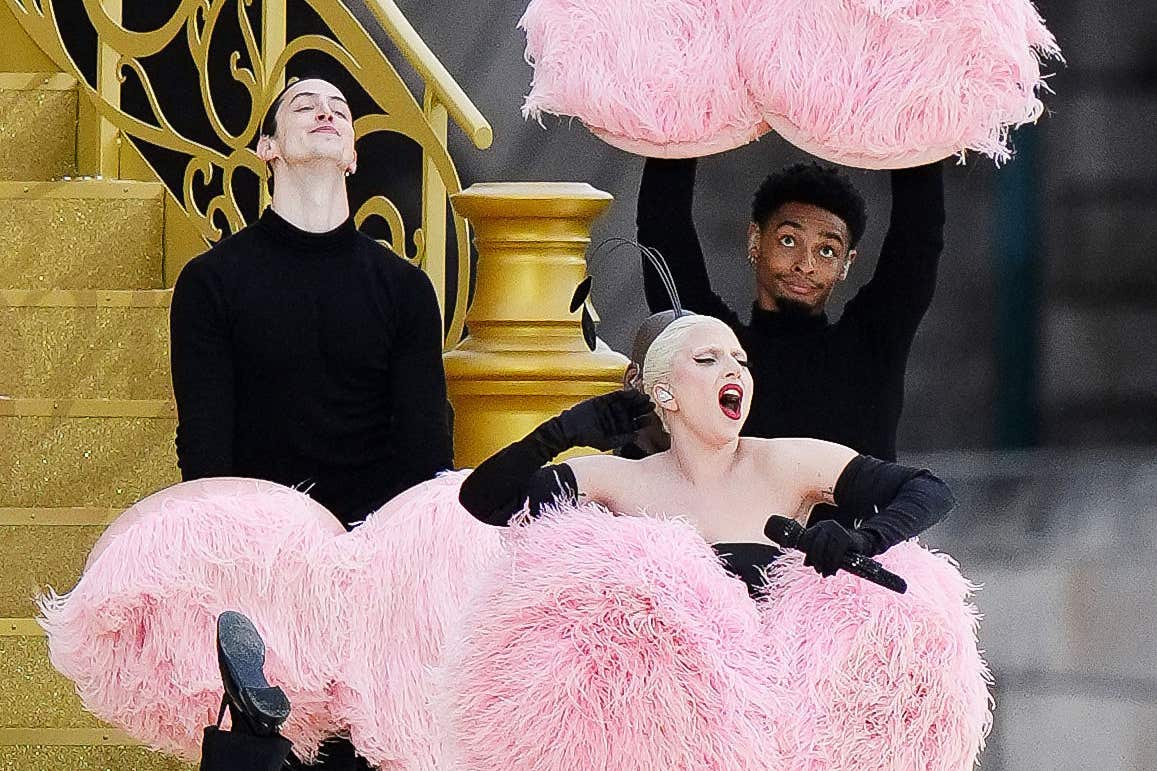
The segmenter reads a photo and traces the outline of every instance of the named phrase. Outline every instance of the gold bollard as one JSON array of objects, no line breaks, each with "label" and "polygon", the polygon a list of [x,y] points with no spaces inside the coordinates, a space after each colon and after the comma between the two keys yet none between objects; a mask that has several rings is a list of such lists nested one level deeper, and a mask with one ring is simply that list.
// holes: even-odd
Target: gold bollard
[{"label": "gold bollard", "polygon": [[590,242],[590,226],[614,198],[584,183],[483,183],[451,196],[452,207],[471,223],[478,255],[475,297],[465,320],[470,334],[444,357],[449,393],[455,412],[455,459],[458,467],[474,467],[493,452],[528,433],[540,423],[585,398],[619,388],[628,360],[599,341],[595,351],[588,350],[581,333],[581,309],[572,313],[569,307],[574,290],[586,275],[585,251]]}]

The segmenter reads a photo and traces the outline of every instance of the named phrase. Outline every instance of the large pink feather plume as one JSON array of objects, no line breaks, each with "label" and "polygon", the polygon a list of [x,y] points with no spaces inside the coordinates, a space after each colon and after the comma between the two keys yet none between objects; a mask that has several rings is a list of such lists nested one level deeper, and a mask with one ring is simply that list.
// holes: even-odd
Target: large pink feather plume
[{"label": "large pink feather plume", "polygon": [[271,680],[286,690],[294,709],[284,731],[303,756],[312,756],[319,742],[333,730],[325,690],[338,663],[326,638],[332,618],[327,616],[323,582],[318,582],[312,556],[319,545],[344,531],[323,507],[297,491],[257,480],[213,479],[178,484],[146,498],[127,511],[100,541],[77,586],[65,595],[50,594],[40,600],[41,623],[47,634],[50,658],[55,668],[74,682],[85,708],[147,744],[191,760],[199,756],[203,728],[215,721],[222,691],[215,653],[216,616],[229,608],[247,613],[269,645],[267,671]]},{"label": "large pink feather plume", "polygon": [[510,556],[483,579],[480,591],[462,619],[460,633],[447,640],[442,716],[448,721],[454,760],[461,769],[652,771],[656,769],[778,769],[767,729],[775,698],[760,653],[759,616],[742,583],[724,573],[712,551],[689,525],[646,518],[618,517],[592,506],[571,509],[510,532]]},{"label": "large pink feather plume", "polygon": [[762,608],[766,642],[782,697],[775,732],[786,761],[782,771],[856,768],[868,771],[965,771],[973,768],[991,724],[988,670],[977,649],[977,611],[967,600],[973,589],[946,555],[932,553],[911,541],[896,546],[880,557],[881,563],[907,580],[909,591],[901,596],[844,573],[824,579],[802,563],[802,555],[792,551],[776,562]]},{"label": "large pink feather plume", "polygon": [[735,53],[736,0],[531,0],[519,24],[527,34],[526,58],[535,67],[532,86],[523,108],[524,115],[539,119],[543,113],[578,117],[602,140],[633,153],[663,157],[699,156],[731,149],[752,141],[767,130],[738,68]]},{"label": "large pink feather plume", "polygon": [[746,0],[749,4],[738,47],[740,66],[767,122],[785,139],[814,155],[846,165],[873,168],[908,167],[972,150],[1003,161],[1010,157],[1008,129],[1037,119],[1044,109],[1037,93],[1045,87],[1040,70],[1041,58],[1060,58],[1059,49],[1030,0],[774,0]]},{"label": "large pink feather plume", "polygon": [[338,669],[331,708],[338,723],[347,727],[355,747],[376,767],[384,771],[434,771],[439,768],[439,741],[430,705],[435,684],[431,673],[440,660],[445,637],[473,596],[474,581],[501,555],[500,529],[480,523],[458,504],[458,492],[464,472],[441,476],[401,494],[334,545],[331,572],[334,594],[342,600],[330,627],[349,636],[349,656]]}]

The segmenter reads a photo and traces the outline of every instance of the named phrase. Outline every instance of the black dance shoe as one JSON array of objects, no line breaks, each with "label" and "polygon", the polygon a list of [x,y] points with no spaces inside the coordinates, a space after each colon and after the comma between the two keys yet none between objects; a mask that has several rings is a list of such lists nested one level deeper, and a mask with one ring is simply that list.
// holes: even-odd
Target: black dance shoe
[{"label": "black dance shoe", "polygon": [[242,732],[261,737],[275,735],[290,713],[290,701],[279,687],[269,685],[263,671],[265,660],[265,645],[253,624],[246,616],[234,611],[225,611],[219,615],[217,623],[217,653],[224,689],[224,695],[218,721],[219,726],[227,707],[230,713],[233,732]]}]

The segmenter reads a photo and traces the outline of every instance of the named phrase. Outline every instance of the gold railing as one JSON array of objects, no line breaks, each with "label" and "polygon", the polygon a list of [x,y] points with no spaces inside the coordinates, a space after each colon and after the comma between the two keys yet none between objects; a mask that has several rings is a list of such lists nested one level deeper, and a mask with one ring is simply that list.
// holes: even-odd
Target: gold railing
[{"label": "gold railing", "polygon": [[[124,27],[122,0],[81,0],[96,37],[95,82],[91,82],[65,42],[53,0],[4,0],[27,34],[64,71],[75,76],[83,95],[78,134],[78,168],[84,173],[116,178],[122,173],[123,143],[150,145],[178,154],[184,164],[181,186],[169,191],[206,244],[240,228],[258,213],[245,210],[237,191],[251,185],[249,199],[266,202],[265,167],[252,150],[266,106],[284,85],[289,60],[305,52],[320,52],[346,70],[379,109],[354,120],[358,140],[379,132],[398,134],[421,148],[421,169],[397,169],[421,179],[420,222],[408,230],[398,206],[385,194],[374,194],[359,205],[354,218],[359,227],[370,217],[380,218],[387,230],[386,245],[427,272],[434,284],[447,322],[447,348],[461,338],[470,283],[469,234],[466,221],[448,208],[448,197],[462,188],[447,146],[448,118],[453,118],[478,149],[486,149],[493,138],[489,124],[405,19],[393,0],[364,0],[377,20],[424,84],[420,103],[364,27],[340,0],[292,0],[314,11],[330,34],[302,34],[287,40],[287,0],[180,0],[172,16],[151,30],[139,31]],[[198,107],[192,98],[165,105],[146,64],[148,58],[179,44],[182,35],[196,72],[201,106],[215,142],[195,141],[176,127],[168,115]],[[229,131],[216,103],[210,63],[222,53],[212,45],[220,22],[235,11],[241,48],[227,52],[230,77],[248,94],[248,115],[240,132]],[[134,78],[147,99],[151,118],[133,115],[122,108],[122,88],[129,77]],[[450,246],[454,246],[453,282],[447,274]],[[176,256],[181,265],[193,254]]]}]

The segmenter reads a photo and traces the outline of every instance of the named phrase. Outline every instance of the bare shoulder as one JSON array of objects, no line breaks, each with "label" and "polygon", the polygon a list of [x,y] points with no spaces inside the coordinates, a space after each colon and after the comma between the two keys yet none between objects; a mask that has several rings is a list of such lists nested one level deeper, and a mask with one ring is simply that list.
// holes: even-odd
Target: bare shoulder
[{"label": "bare shoulder", "polygon": [[573,470],[580,490],[586,497],[603,502],[615,497],[618,490],[629,482],[630,478],[638,472],[638,465],[643,462],[606,454],[594,454],[567,459],[566,464]]},{"label": "bare shoulder", "polygon": [[837,443],[813,438],[784,438],[756,439],[744,439],[750,446],[750,451],[753,459],[769,479],[775,479],[780,485],[797,489],[803,497],[825,499],[829,497],[842,471],[858,453],[853,449]]}]

